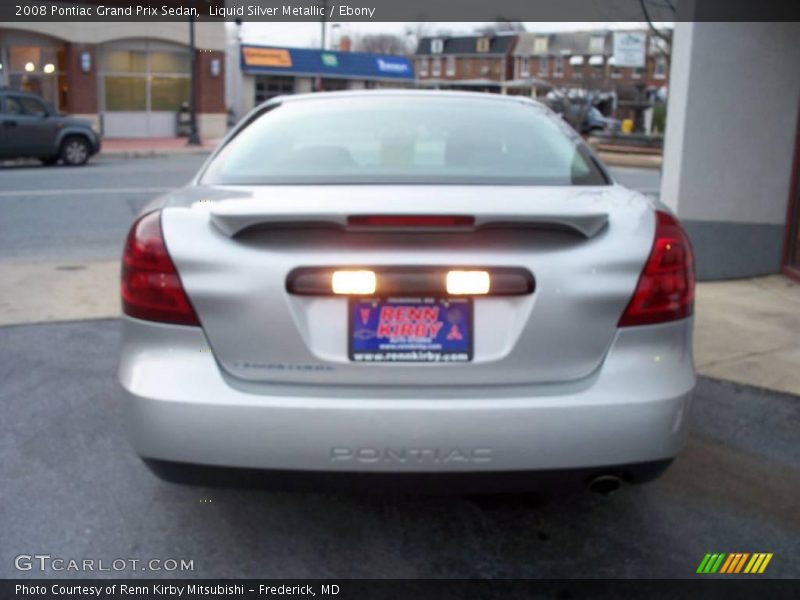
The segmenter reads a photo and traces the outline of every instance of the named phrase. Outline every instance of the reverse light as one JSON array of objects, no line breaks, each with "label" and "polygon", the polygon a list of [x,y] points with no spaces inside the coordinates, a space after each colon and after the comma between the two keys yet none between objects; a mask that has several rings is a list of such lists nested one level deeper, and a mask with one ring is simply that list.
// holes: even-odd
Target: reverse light
[{"label": "reverse light", "polygon": [[651,252],[641,274],[635,291],[619,322],[619,327],[662,323],[686,318],[693,313],[695,277],[693,255],[690,240],[677,220],[670,214],[658,211],[656,215],[656,227],[655,236]]},{"label": "reverse light", "polygon": [[351,271],[334,271],[331,280],[332,290],[334,294],[353,295],[371,295],[375,293],[376,287],[376,277],[374,271],[364,270],[355,270]]},{"label": "reverse light", "polygon": [[446,281],[446,285],[447,293],[451,295],[479,295],[488,294],[490,289],[490,277],[488,271],[463,271],[455,270],[447,272]]},{"label": "reverse light", "polygon": [[168,253],[161,228],[161,211],[155,211],[146,214],[134,223],[127,238],[122,258],[121,291],[123,313],[132,317],[145,320],[185,325],[199,326],[200,322],[184,290],[176,269]]}]

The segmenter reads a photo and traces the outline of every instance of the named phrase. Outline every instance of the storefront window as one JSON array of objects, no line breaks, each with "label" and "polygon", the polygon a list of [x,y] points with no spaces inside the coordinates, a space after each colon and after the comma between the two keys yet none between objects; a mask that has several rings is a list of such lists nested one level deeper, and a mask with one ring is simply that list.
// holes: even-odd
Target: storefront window
[{"label": "storefront window", "polygon": [[[41,96],[57,110],[63,103],[59,99],[59,80],[63,78],[63,50],[56,46],[14,45],[10,45],[4,48],[8,63],[3,65],[3,72],[0,76],[0,84],[6,85],[12,89],[33,93]],[[0,47],[0,58],[4,55]]]},{"label": "storefront window", "polygon": [[322,82],[322,91],[340,91],[348,89],[348,84],[347,80],[339,79],[323,78],[321,84]]},{"label": "storefront window", "polygon": [[147,81],[145,77],[121,76],[105,76],[105,93],[106,109],[112,111],[142,111],[147,110],[146,95]]},{"label": "storefront window", "polygon": [[174,112],[180,109],[182,103],[188,102],[190,98],[190,55],[186,52],[151,47],[148,42],[132,42],[133,48],[108,47],[102,53],[103,85],[106,111],[151,111]]},{"label": "storefront window", "polygon": [[[29,46],[11,46],[9,49],[9,67],[11,71],[38,72],[43,72],[46,70],[54,69],[57,64],[57,53],[56,49],[51,47]],[[51,67],[46,69],[47,65]]]},{"label": "storefront window", "polygon": [[150,69],[152,73],[190,74],[190,58],[188,54],[181,54],[173,52],[154,52],[150,54]]},{"label": "storefront window", "polygon": [[190,98],[190,82],[188,78],[163,77],[153,77],[151,80],[151,110],[156,111],[178,111],[182,103],[189,102]]},{"label": "storefront window", "polygon": [[285,76],[259,76],[256,78],[255,95],[255,103],[259,104],[268,100],[273,97],[281,95],[290,94],[294,93],[294,78]]},{"label": "storefront window", "polygon": [[113,50],[104,52],[103,63],[103,70],[107,73],[146,73],[146,52],[119,50]]}]

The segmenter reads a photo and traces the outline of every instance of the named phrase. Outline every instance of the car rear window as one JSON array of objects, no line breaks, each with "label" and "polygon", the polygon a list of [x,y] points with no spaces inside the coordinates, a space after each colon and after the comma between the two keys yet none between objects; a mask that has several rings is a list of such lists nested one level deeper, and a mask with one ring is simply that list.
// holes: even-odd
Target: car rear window
[{"label": "car rear window", "polygon": [[212,160],[201,179],[205,184],[329,184],[388,183],[566,185],[604,185],[610,183],[602,170],[594,161],[579,136],[543,107],[528,103],[443,96],[343,96],[285,102],[259,116],[233,138]]}]

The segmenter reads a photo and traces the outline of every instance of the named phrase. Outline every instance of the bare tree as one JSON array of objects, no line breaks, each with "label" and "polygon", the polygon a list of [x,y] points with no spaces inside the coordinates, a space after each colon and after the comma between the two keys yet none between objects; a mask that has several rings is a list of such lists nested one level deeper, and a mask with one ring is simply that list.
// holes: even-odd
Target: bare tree
[{"label": "bare tree", "polygon": [[[415,22],[413,23],[409,23],[405,31],[406,38],[410,52],[413,54],[416,50],[421,39],[432,35],[431,23],[427,22]],[[450,32],[444,33],[440,31],[437,35],[448,36]]]},{"label": "bare tree", "polygon": [[[670,65],[672,41],[672,30],[661,30],[656,27],[651,18],[649,4],[654,3],[653,0],[639,0],[642,12],[647,23],[649,31],[653,37],[650,46],[651,50],[655,56],[663,56],[666,62],[666,67],[668,72]],[[671,11],[673,15],[677,15],[676,8],[671,0],[661,0],[663,4],[656,4],[656,8],[665,9]]]},{"label": "bare tree", "polygon": [[[650,11],[648,4],[652,2],[652,0],[639,0],[640,5],[645,19],[652,34],[659,38],[669,46],[671,43],[671,33],[664,31],[662,31],[655,27],[650,15]],[[674,16],[677,13],[674,5],[671,0],[663,0],[664,4],[657,5],[660,8],[666,8],[671,11]]]},{"label": "bare tree", "polygon": [[379,34],[367,34],[357,36],[353,43],[353,47],[355,51],[367,52],[379,54],[388,54],[405,55],[409,53],[409,49],[404,38],[394,34],[383,33]]},{"label": "bare tree", "polygon": [[475,33],[489,36],[508,33],[518,33],[525,32],[526,28],[522,22],[503,20],[499,20],[493,23],[488,23],[475,29]]}]

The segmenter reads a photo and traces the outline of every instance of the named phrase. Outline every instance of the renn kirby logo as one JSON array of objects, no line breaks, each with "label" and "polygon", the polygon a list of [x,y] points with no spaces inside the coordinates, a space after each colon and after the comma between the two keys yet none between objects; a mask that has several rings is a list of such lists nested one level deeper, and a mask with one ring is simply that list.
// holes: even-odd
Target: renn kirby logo
[{"label": "renn kirby logo", "polygon": [[773,553],[707,553],[702,560],[695,573],[702,574],[713,574],[717,573],[724,574],[762,574],[773,557]]}]

